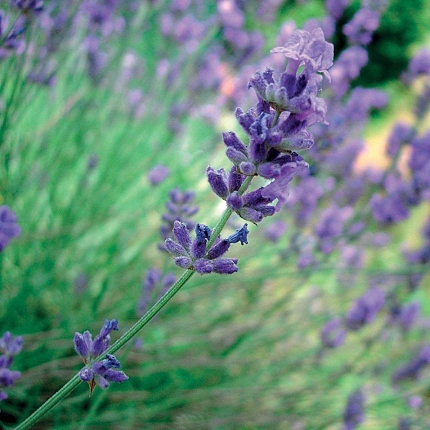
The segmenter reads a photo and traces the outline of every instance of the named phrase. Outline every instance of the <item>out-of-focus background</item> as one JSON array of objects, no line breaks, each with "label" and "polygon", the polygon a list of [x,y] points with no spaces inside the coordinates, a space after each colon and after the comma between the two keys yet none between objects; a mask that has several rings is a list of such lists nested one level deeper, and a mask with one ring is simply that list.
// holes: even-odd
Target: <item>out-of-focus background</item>
[{"label": "out-of-focus background", "polygon": [[[153,321],[116,355],[130,380],[103,390],[96,388],[91,398],[84,383],[37,424],[40,429],[340,429],[426,429],[430,427],[430,274],[430,142],[428,109],[430,102],[430,4],[424,0],[312,1],[171,0],[137,1],[105,0],[52,1],[34,2],[0,1],[0,203],[15,213],[21,233],[17,237],[4,230],[7,220],[0,214],[1,264],[0,337],[7,331],[23,337],[23,348],[9,369],[22,372],[12,386],[0,386],[8,397],[0,403],[0,423],[12,427],[22,421],[83,367],[73,345],[74,333],[89,330],[96,335],[106,319],[118,318],[120,331],[111,333],[113,341],[135,322],[182,273],[162,247],[175,218],[215,226],[226,204],[212,193],[205,174],[207,166],[230,168],[220,132],[235,131],[246,143],[245,134],[233,116],[236,106],[246,111],[258,101],[247,83],[254,72],[270,67],[280,74],[288,60],[269,49],[284,45],[295,28],[321,28],[336,50],[331,83],[326,79],[320,96],[326,100],[328,125],[314,126],[315,147],[300,153],[310,165],[309,174],[293,179],[289,204],[277,214],[249,227],[249,245],[231,247],[228,256],[240,259],[238,274],[194,276]],[[234,215],[222,236],[230,234],[244,222]]]}]

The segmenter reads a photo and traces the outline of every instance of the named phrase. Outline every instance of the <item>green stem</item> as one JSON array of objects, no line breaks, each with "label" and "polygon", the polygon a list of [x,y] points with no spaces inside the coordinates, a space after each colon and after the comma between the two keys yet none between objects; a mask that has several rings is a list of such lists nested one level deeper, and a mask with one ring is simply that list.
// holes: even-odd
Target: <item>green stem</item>
[{"label": "green stem", "polygon": [[[175,283],[167,293],[140,319],[122,336],[102,354],[91,362],[99,361],[105,358],[105,354],[111,354],[117,351],[144,327],[167,303],[191,277],[195,272],[191,270],[187,270],[183,274]],[[82,382],[78,373],[30,416],[18,426],[15,430],[24,430],[29,428],[33,425],[57,404],[68,395]]]},{"label": "green stem", "polygon": [[30,416],[15,429],[17,430],[21,430],[30,428],[33,425],[58,403],[69,394],[82,382],[78,373],[73,378],[66,383],[63,387],[52,396]]}]

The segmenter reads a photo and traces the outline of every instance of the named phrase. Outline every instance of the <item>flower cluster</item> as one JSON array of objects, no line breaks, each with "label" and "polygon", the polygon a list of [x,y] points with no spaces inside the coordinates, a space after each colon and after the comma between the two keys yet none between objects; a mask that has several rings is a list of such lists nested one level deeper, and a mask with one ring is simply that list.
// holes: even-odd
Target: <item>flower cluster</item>
[{"label": "flower cluster", "polygon": [[165,245],[168,252],[174,257],[174,261],[176,265],[184,269],[190,269],[202,274],[206,274],[214,272],[221,274],[231,274],[238,271],[237,264],[238,260],[234,258],[226,258],[222,256],[228,251],[230,244],[239,242],[243,245],[248,243],[247,238],[248,233],[247,224],[236,231],[226,239],[216,238],[212,246],[207,251],[207,244],[211,236],[211,229],[205,225],[201,224],[196,224],[195,231],[197,236],[192,241],[186,225],[178,221],[175,221],[173,231],[176,241],[169,238],[165,240]]},{"label": "flower cluster", "polygon": [[17,216],[8,206],[4,205],[0,207],[0,253],[7,246],[12,238],[20,235],[21,229],[17,223]]},{"label": "flower cluster", "polygon": [[21,351],[22,347],[23,340],[21,336],[13,337],[10,332],[5,332],[0,339],[0,351],[4,354],[0,356],[0,401],[4,400],[8,397],[6,393],[1,390],[14,384],[16,379],[18,379],[22,374],[18,371],[11,371],[10,367],[13,362],[13,357]]},{"label": "flower cluster", "polygon": [[[258,105],[246,112],[237,107],[235,114],[239,123],[249,138],[249,145],[245,145],[234,132],[223,133],[223,141],[227,147],[226,154],[234,165],[229,174],[223,169],[214,170],[210,165],[207,170],[208,181],[214,193],[226,201],[228,207],[246,220],[256,223],[280,210],[285,204],[289,193],[288,185],[295,175],[307,169],[309,165],[293,150],[310,148],[313,144],[313,136],[306,128],[317,123],[325,123],[326,105],[323,99],[317,96],[322,77],[319,73],[329,77],[327,70],[333,63],[333,45],[325,41],[322,29],[317,29],[310,33],[304,30],[295,30],[285,46],[272,49],[272,53],[282,53],[289,59],[286,71],[276,80],[273,69],[267,69],[264,73],[257,72],[250,79],[249,88],[253,88],[258,98]],[[240,188],[247,176],[259,176],[271,182],[256,190],[244,194]],[[270,205],[276,200],[275,206]],[[302,65],[304,69],[299,73]]]},{"label": "flower cluster", "polygon": [[79,373],[80,379],[83,381],[88,382],[91,394],[97,384],[100,388],[106,388],[110,382],[122,382],[128,379],[124,372],[117,370],[120,366],[119,362],[112,354],[106,354],[105,359],[92,363],[90,362],[102,354],[108,349],[110,341],[110,333],[114,330],[118,330],[118,321],[115,319],[111,320],[106,320],[99,334],[92,341],[92,334],[87,330],[83,334],[76,332],[74,338],[74,344],[76,352],[81,356],[85,364]]}]

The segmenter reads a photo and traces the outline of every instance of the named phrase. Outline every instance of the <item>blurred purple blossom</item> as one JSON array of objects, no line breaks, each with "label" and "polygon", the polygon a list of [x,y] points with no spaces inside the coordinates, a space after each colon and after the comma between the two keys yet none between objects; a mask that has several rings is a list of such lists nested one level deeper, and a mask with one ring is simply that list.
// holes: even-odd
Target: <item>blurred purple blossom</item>
[{"label": "blurred purple blossom", "polygon": [[346,321],[345,323],[348,329],[355,331],[363,327],[364,325],[372,323],[375,319],[379,311],[381,310],[385,303],[385,294],[381,287],[372,287],[352,304],[346,316]]},{"label": "blurred purple blossom", "polygon": [[155,166],[148,172],[148,179],[152,185],[157,185],[164,181],[169,175],[170,174],[170,170],[167,166],[160,164],[159,164]]},{"label": "blurred purple blossom", "polygon": [[12,238],[17,237],[21,234],[21,229],[17,222],[17,217],[15,213],[6,205],[2,205],[0,208],[0,252],[4,250],[9,243]]},{"label": "blurred purple blossom", "polygon": [[285,233],[287,229],[287,224],[282,220],[280,219],[275,221],[267,227],[266,228],[264,233],[266,238],[270,241],[273,242],[277,242]]},{"label": "blurred purple blossom", "polygon": [[344,33],[347,37],[349,42],[352,44],[368,45],[372,41],[373,33],[379,26],[380,15],[378,12],[366,7],[363,7],[356,12],[351,21],[344,25],[343,30]]},{"label": "blurred purple blossom", "polygon": [[22,348],[23,340],[21,336],[14,336],[9,332],[5,332],[0,339],[0,351],[4,354],[0,356],[0,401],[5,400],[8,396],[2,389],[10,386],[14,384],[17,379],[20,378],[21,374],[19,371],[14,371],[10,370],[10,366],[12,365],[14,356],[20,352]]},{"label": "blurred purple blossom", "polygon": [[364,395],[361,389],[358,389],[351,394],[348,399],[347,404],[344,411],[343,418],[344,425],[342,430],[354,430],[358,424],[362,423],[365,419],[364,407],[365,399]]},{"label": "blurred purple blossom", "polygon": [[344,11],[351,2],[351,0],[326,0],[325,5],[328,12],[337,20],[342,17]]},{"label": "blurred purple blossom", "polygon": [[393,373],[392,378],[393,382],[396,383],[406,379],[415,379],[415,380],[419,378],[423,369],[430,363],[430,346],[427,345],[422,347],[418,354],[408,362],[402,365]]},{"label": "blurred purple blossom", "polygon": [[330,348],[337,348],[343,344],[346,336],[346,331],[343,325],[342,318],[336,317],[326,323],[321,330],[320,335],[322,343],[325,347]]}]

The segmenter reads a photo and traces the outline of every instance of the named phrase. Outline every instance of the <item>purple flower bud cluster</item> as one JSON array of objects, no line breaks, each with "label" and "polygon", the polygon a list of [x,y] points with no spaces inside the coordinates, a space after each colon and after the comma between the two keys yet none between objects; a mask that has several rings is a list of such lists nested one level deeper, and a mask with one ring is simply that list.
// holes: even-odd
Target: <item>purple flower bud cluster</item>
[{"label": "purple flower bud cluster", "polygon": [[154,298],[154,295],[160,297],[165,294],[170,287],[175,283],[176,277],[172,273],[168,273],[163,276],[162,272],[154,268],[149,268],[143,280],[143,284],[142,288],[141,297],[138,304],[138,313],[140,317],[144,315],[148,308]]},{"label": "purple flower bud cluster", "polygon": [[[251,78],[248,88],[253,88],[259,100],[257,106],[246,112],[237,107],[235,114],[239,123],[249,138],[249,145],[245,145],[234,132],[223,133],[223,139],[227,148],[226,155],[234,165],[228,173],[222,168],[217,170],[209,166],[207,170],[208,181],[213,191],[226,202],[228,207],[244,219],[256,223],[280,210],[285,205],[289,192],[288,185],[295,175],[306,170],[309,165],[293,150],[310,148],[313,144],[313,137],[306,127],[319,123],[325,123],[326,106],[324,100],[317,96],[322,78],[319,73],[329,76],[327,70],[333,63],[333,45],[325,41],[321,28],[311,32],[300,30],[294,31],[285,46],[272,49],[272,53],[282,53],[289,59],[286,71],[275,81],[273,69],[268,69],[263,73],[257,72]],[[267,185],[242,195],[241,186],[247,176],[259,176],[270,181]],[[298,74],[301,65],[304,69]],[[276,205],[271,204],[277,199]]]},{"label": "purple flower bud cluster", "polygon": [[20,235],[21,229],[17,223],[17,217],[15,213],[6,205],[2,205],[0,208],[0,252],[4,250],[7,245],[9,244],[11,239]]},{"label": "purple flower bud cluster", "polygon": [[165,245],[168,252],[174,257],[174,261],[176,265],[184,269],[194,270],[201,274],[208,274],[213,272],[221,274],[231,274],[238,271],[237,263],[239,259],[231,258],[226,258],[222,256],[228,251],[230,244],[239,242],[243,245],[248,243],[247,238],[248,233],[247,224],[236,231],[226,239],[217,238],[207,251],[207,244],[211,236],[211,229],[203,224],[196,224],[195,230],[196,236],[194,240],[192,240],[186,225],[178,221],[175,221],[173,231],[176,241],[169,238],[165,240]]},{"label": "purple flower bud cluster", "polygon": [[111,331],[119,329],[117,319],[106,320],[98,335],[93,340],[90,332],[86,330],[83,334],[76,332],[74,338],[74,344],[76,352],[82,357],[85,365],[79,373],[80,379],[89,383],[91,394],[96,385],[106,389],[110,382],[122,382],[128,379],[124,372],[117,370],[120,366],[119,362],[112,354],[106,354],[106,357],[100,361],[92,363],[90,362],[102,354],[108,349],[110,342],[110,335]]},{"label": "purple flower bud cluster", "polygon": [[5,332],[0,339],[0,350],[2,354],[0,357],[0,401],[4,400],[9,396],[2,390],[5,388],[13,385],[18,378],[22,375],[19,371],[12,371],[10,368],[13,362],[13,357],[20,352],[22,348],[23,340],[21,336],[14,337],[10,332]]},{"label": "purple flower bud cluster", "polygon": [[[187,190],[182,193],[178,187],[169,191],[169,199],[166,203],[167,212],[162,215],[162,219],[165,224],[160,229],[160,234],[163,241],[171,237],[171,236],[175,221],[178,221],[186,225],[187,229],[190,231],[195,228],[195,223],[191,218],[198,212],[199,208],[193,204],[195,196],[195,192],[191,190]],[[159,245],[159,250],[166,251],[164,243]]]},{"label": "purple flower bud cluster", "polygon": [[360,388],[352,393],[349,397],[344,411],[343,418],[344,425],[342,430],[354,430],[358,424],[362,423],[365,419],[364,407],[365,402],[365,398],[363,393]]}]

